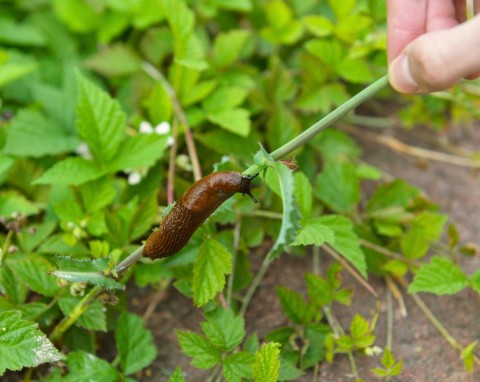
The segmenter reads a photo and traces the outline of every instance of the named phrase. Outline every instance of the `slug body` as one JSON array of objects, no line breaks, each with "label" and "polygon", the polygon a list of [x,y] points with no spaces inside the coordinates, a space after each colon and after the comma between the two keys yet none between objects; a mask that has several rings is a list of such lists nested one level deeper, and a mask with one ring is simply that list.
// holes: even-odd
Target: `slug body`
[{"label": "slug body", "polygon": [[236,193],[248,194],[256,202],[250,191],[250,185],[252,177],[246,177],[237,172],[231,171],[224,171],[222,172],[215,172],[201,179],[193,184],[176,204],[162,222],[159,228],[149,236],[144,246],[143,254],[152,259],[168,257],[173,255],[186,245],[197,228],[225,201]]}]

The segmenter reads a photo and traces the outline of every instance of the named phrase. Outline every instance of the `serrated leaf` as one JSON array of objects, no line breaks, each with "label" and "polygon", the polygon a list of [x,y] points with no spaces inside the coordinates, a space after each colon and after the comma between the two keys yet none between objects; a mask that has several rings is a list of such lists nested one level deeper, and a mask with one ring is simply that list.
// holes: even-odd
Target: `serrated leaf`
[{"label": "serrated leaf", "polygon": [[326,225],[322,223],[321,218],[312,218],[303,223],[303,225],[296,238],[292,245],[296,246],[301,245],[311,245],[320,246],[327,242],[331,244],[335,242],[335,236],[333,231]]},{"label": "serrated leaf", "polygon": [[313,195],[312,186],[309,180],[306,175],[302,172],[296,172],[294,175],[294,179],[295,195],[299,208],[302,218],[302,222],[310,218],[311,213],[312,209]]},{"label": "serrated leaf", "polygon": [[177,367],[174,372],[170,377],[168,381],[169,382],[185,382],[185,380],[182,372],[180,368],[181,367]]},{"label": "serrated leaf", "polygon": [[406,234],[402,237],[400,242],[403,254],[408,258],[415,259],[422,257],[427,253],[431,243],[434,241],[439,239],[443,231],[444,224],[445,224],[449,216],[426,212],[422,212],[413,220],[409,229]]},{"label": "serrated leaf", "polygon": [[278,343],[272,342],[267,344],[263,344],[261,348],[255,355],[255,362],[251,366],[255,382],[277,382],[279,377],[280,361],[279,357],[280,353],[280,344]]},{"label": "serrated leaf", "polygon": [[360,199],[360,183],[353,165],[347,162],[341,163],[336,161],[327,163],[317,179],[317,184],[315,192],[318,197],[329,207],[334,211],[348,214],[354,211]]},{"label": "serrated leaf", "polygon": [[249,136],[251,124],[250,117],[250,113],[248,110],[241,108],[234,108],[232,109],[228,109],[217,111],[212,112],[207,115],[207,119],[212,122],[231,132],[243,137]]},{"label": "serrated leaf", "polygon": [[[98,299],[91,304],[85,312],[79,317],[75,323],[76,326],[91,330],[105,331],[107,330],[106,323],[106,314],[104,306]],[[82,298],[71,296],[67,296],[65,297],[61,297],[58,302],[58,305],[65,316],[69,316],[71,313],[80,302]]]},{"label": "serrated leaf", "polygon": [[296,292],[283,287],[277,287],[276,290],[278,296],[285,314],[293,323],[301,325],[302,324],[306,324],[313,320],[317,312],[316,308],[312,305],[305,302],[303,298],[300,294]]},{"label": "serrated leaf", "polygon": [[58,162],[52,167],[42,174],[42,176],[34,181],[33,184],[71,185],[77,185],[97,179],[103,175],[105,171],[101,169],[93,162],[80,157],[70,157]]},{"label": "serrated leaf", "polygon": [[318,323],[311,323],[305,326],[305,337],[309,342],[308,346],[305,353],[301,359],[301,368],[306,369],[313,366],[324,359],[325,355],[325,344],[324,346],[325,338],[332,332],[329,326],[324,324]]},{"label": "serrated leaf", "polygon": [[335,290],[333,286],[329,284],[326,280],[314,274],[306,273],[305,275],[305,279],[307,286],[309,299],[318,306],[323,306],[331,304],[334,300],[334,294]]},{"label": "serrated leaf", "polygon": [[318,37],[325,37],[331,35],[333,31],[333,24],[331,20],[324,16],[314,15],[306,16],[303,20],[309,32]]},{"label": "serrated leaf", "polygon": [[0,66],[0,88],[9,83],[15,81],[37,69],[38,65],[35,63],[23,63],[7,62]]},{"label": "serrated leaf", "polygon": [[35,215],[41,211],[37,206],[22,195],[16,191],[12,190],[0,192],[0,215],[11,219],[12,214],[16,213],[28,216]]},{"label": "serrated leaf", "polygon": [[328,0],[328,2],[334,13],[337,19],[341,19],[350,13],[355,5],[357,1],[358,0],[344,0],[340,2],[333,0]]},{"label": "serrated leaf", "polygon": [[335,236],[335,240],[333,243],[327,241],[334,249],[353,264],[360,272],[365,277],[367,277],[367,268],[365,256],[361,248],[359,239],[352,228],[354,228],[352,223],[347,217],[336,215],[326,215],[319,218],[320,223],[325,225],[333,231]]},{"label": "serrated leaf", "polygon": [[120,374],[115,367],[104,360],[99,358],[92,354],[82,351],[77,351],[69,354],[67,358],[67,365],[69,373],[61,380],[67,382],[98,381],[105,382],[117,382],[120,378]]},{"label": "serrated leaf", "polygon": [[[149,95],[142,104],[147,110],[152,123],[155,125],[165,121],[169,121],[171,117],[172,113],[172,102],[164,86],[161,81],[155,82],[155,84]],[[184,104],[181,105],[185,106]]]},{"label": "serrated leaf", "polygon": [[104,47],[101,51],[90,57],[84,62],[84,66],[105,76],[110,77],[131,75],[140,69],[141,60],[134,51],[125,45],[117,43]]},{"label": "serrated leaf", "polygon": [[237,60],[241,53],[251,33],[249,30],[232,30],[226,33],[220,33],[216,38],[214,44],[213,50],[213,54],[214,60],[216,65],[220,67],[225,66]]},{"label": "serrated leaf", "polygon": [[306,50],[313,55],[318,58],[322,61],[328,66],[332,69],[335,69],[339,62],[343,60],[346,55],[346,49],[342,43],[338,40],[320,39],[308,41],[305,45]]},{"label": "serrated leaf", "polygon": [[230,86],[230,87],[223,86],[219,88],[212,94],[203,102],[203,106],[207,113],[211,113],[215,112],[234,108],[242,104],[246,98],[248,93],[247,90],[239,87]]},{"label": "serrated leaf", "polygon": [[464,289],[468,284],[468,279],[462,269],[451,261],[445,258],[438,257],[434,257],[431,262],[420,267],[415,275],[413,282],[408,289],[409,293],[426,292],[433,293],[439,295],[450,294],[454,294]]},{"label": "serrated leaf", "polygon": [[71,282],[83,282],[88,283],[92,285],[101,286],[108,289],[125,289],[125,285],[120,284],[112,278],[97,272],[86,272],[68,271],[64,271],[56,270],[51,274],[61,279]]},{"label": "serrated leaf", "polygon": [[373,74],[369,67],[365,61],[360,59],[346,59],[339,63],[336,69],[339,76],[348,81],[352,83],[367,83],[373,80]]},{"label": "serrated leaf", "polygon": [[55,278],[49,274],[53,269],[53,267],[47,260],[40,256],[36,255],[32,255],[27,257],[19,259],[13,258],[8,259],[8,265],[18,277],[24,283],[32,290],[43,295],[53,297],[58,293],[60,289],[57,284]]},{"label": "serrated leaf", "polygon": [[244,12],[248,12],[252,10],[253,8],[252,0],[212,0],[212,4],[216,6],[217,7],[229,10]]},{"label": "serrated leaf", "polygon": [[202,306],[215,297],[217,293],[221,291],[225,284],[225,276],[231,272],[232,268],[232,255],[220,242],[211,239],[203,241],[193,267],[193,285],[194,301],[197,306]]},{"label": "serrated leaf", "polygon": [[1,15],[0,24],[0,42],[5,43],[8,45],[27,46],[35,46],[37,47],[45,45],[46,39],[43,33],[34,24],[27,22],[17,22],[12,19],[6,17],[6,13]]},{"label": "serrated leaf", "polygon": [[114,100],[106,93],[77,72],[78,101],[77,99],[77,130],[87,143],[92,153],[97,160],[102,163],[108,163],[117,151],[119,146],[125,135],[124,128],[125,130],[126,117],[118,102]]},{"label": "serrated leaf", "polygon": [[0,355],[0,377],[7,370],[17,371],[25,367],[34,367],[47,362],[53,362],[61,360],[63,356],[48,339],[38,328],[38,324],[22,319],[20,311],[6,311],[0,313]]},{"label": "serrated leaf", "polygon": [[153,343],[153,338],[151,332],[144,328],[144,322],[140,317],[128,312],[123,312],[120,316],[118,320],[115,332],[115,337],[120,358],[120,364],[125,374],[128,375],[136,372],[148,366],[154,360],[157,355],[156,349]]},{"label": "serrated leaf", "polygon": [[232,350],[241,343],[245,335],[245,323],[243,317],[235,315],[231,309],[220,309],[220,308],[211,313],[206,315],[207,321],[202,323],[202,329],[211,343],[215,346],[225,351],[230,351]]},{"label": "serrated leaf", "polygon": [[108,177],[103,177],[96,180],[83,184],[80,188],[80,192],[84,208],[87,213],[92,213],[98,211],[100,211],[107,206],[112,203],[114,199],[117,194],[117,191]]},{"label": "serrated leaf", "polygon": [[[300,225],[299,221],[301,217],[299,212],[298,207],[294,193],[294,183],[292,171],[288,167],[281,163],[275,163],[268,171],[274,171],[278,181],[282,197],[282,204],[283,208],[282,217],[282,224],[276,241],[269,252],[269,259],[271,260],[279,256],[284,249],[285,246],[291,244],[294,240]],[[270,158],[269,161],[272,163]]]},{"label": "serrated leaf", "polygon": [[184,354],[193,358],[191,364],[196,367],[202,369],[209,369],[213,367],[221,361],[221,352],[217,349],[204,337],[196,333],[185,331],[177,331],[176,332],[181,347]]},{"label": "serrated leaf", "polygon": [[168,145],[168,136],[154,134],[146,135],[142,134],[135,137],[127,137],[121,144],[117,154],[113,157],[108,165],[108,170],[111,172],[122,170],[144,168],[152,166],[163,154]]},{"label": "serrated leaf", "polygon": [[240,352],[234,353],[227,356],[223,362],[223,372],[225,379],[229,382],[240,382],[245,379],[250,380],[253,378],[252,370],[251,370],[250,366],[255,360],[255,356],[247,352],[241,351]]},{"label": "serrated leaf", "polygon": [[37,111],[25,110],[21,110],[18,114],[12,121],[7,133],[7,139],[2,152],[22,157],[41,157],[47,155],[54,155],[75,150],[79,143],[78,138],[67,131],[57,122],[48,119],[41,113]]}]

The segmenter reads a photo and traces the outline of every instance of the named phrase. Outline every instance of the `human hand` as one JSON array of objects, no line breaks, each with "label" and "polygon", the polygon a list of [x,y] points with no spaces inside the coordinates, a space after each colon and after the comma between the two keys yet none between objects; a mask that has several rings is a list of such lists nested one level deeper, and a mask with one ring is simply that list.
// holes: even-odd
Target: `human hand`
[{"label": "human hand", "polygon": [[[466,0],[387,0],[388,12],[388,39],[387,44],[389,67],[389,79],[392,86],[401,93],[426,93],[448,88],[462,78],[474,79],[480,74],[480,14],[466,22]],[[480,11],[480,0],[474,0],[475,6],[475,11]]]}]

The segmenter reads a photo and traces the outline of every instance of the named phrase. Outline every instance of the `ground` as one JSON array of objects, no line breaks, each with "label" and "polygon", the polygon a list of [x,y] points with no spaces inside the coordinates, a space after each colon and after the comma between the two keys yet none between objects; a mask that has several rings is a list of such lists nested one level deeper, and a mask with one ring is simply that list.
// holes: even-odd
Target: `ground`
[{"label": "ground", "polygon": [[[462,241],[480,242],[480,171],[450,164],[424,160],[393,151],[376,143],[362,133],[362,127],[356,127],[360,134],[355,135],[364,152],[362,159],[395,177],[403,178],[424,190],[458,226]],[[396,381],[435,382],[441,381],[458,382],[480,381],[480,374],[471,376],[465,371],[458,352],[452,348],[430,323],[408,294],[403,292],[408,315],[402,318],[398,303],[394,300],[393,352],[397,358],[403,359],[404,371]],[[143,315],[153,299],[160,299],[153,312],[148,314],[147,326],[152,330],[159,355],[145,375],[135,377],[143,381],[167,381],[170,374],[179,364],[185,373],[187,381],[206,381],[210,373],[197,370],[189,366],[189,359],[180,352],[174,329],[193,330],[198,332],[202,316],[200,310],[194,307],[191,301],[171,287],[161,295],[151,289],[129,290],[132,309]],[[275,293],[274,286],[280,284],[302,292],[305,288],[302,274],[312,269],[310,256],[296,257],[285,255],[273,263],[255,296],[246,315],[247,333],[256,332],[260,338],[273,329],[287,324]],[[480,327],[478,319],[480,312],[479,295],[467,290],[453,296],[440,297],[424,294],[420,295],[436,316],[459,343],[465,345],[480,338]],[[371,277],[369,281],[378,293],[379,299],[375,298],[347,274],[344,278],[346,284],[355,286],[355,299],[352,307],[334,306],[334,312],[344,326],[348,325],[356,311],[368,318],[380,303],[380,315],[376,331],[378,345],[384,347],[386,338],[386,288],[382,279]],[[446,151],[439,143],[438,134],[422,127],[411,130],[393,128],[381,131],[369,129],[375,133],[395,136],[406,143],[438,151]],[[347,357],[339,355],[332,364],[321,364],[317,382],[344,381],[353,381]],[[466,150],[474,151],[480,149],[480,129],[459,127],[449,129],[445,135],[451,144]],[[371,374],[370,369],[379,366],[379,358],[358,356],[356,360],[360,376],[367,381],[379,380]],[[463,258],[461,263],[468,274],[480,266],[480,258]],[[297,381],[312,381],[313,373],[309,372]],[[261,260],[254,255],[253,264],[259,264]],[[323,260],[325,266],[330,260],[325,256]]]}]

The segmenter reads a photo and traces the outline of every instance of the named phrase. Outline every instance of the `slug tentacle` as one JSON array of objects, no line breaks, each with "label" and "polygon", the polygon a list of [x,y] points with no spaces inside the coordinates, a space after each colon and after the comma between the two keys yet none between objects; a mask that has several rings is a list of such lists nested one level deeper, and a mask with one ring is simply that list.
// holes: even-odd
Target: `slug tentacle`
[{"label": "slug tentacle", "polygon": [[193,184],[176,204],[162,222],[159,228],[148,237],[143,250],[144,255],[152,259],[168,257],[173,255],[186,245],[197,228],[225,201],[236,193],[248,194],[255,202],[257,202],[251,193],[250,186],[251,181],[255,176],[242,176],[240,173],[231,171],[222,171],[213,173],[201,179]]}]

